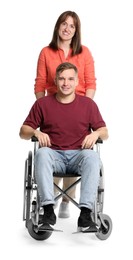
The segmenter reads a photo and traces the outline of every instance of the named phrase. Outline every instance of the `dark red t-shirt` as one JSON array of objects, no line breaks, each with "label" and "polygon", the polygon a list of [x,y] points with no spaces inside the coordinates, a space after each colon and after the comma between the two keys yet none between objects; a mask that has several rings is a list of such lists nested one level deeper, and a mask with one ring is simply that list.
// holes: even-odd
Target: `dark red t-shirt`
[{"label": "dark red t-shirt", "polygon": [[73,150],[81,148],[81,144],[85,137],[93,130],[97,130],[98,128],[106,126],[104,122],[97,106],[95,102],[91,99],[87,97],[76,95],[76,96],[73,102],[66,104],[61,103],[56,99],[55,94],[51,96],[46,96],[37,100],[32,107],[27,118],[26,119],[23,124],[28,125],[35,129],[40,128],[41,131],[48,134],[50,138],[52,146],[51,147],[52,149],[65,150]]}]

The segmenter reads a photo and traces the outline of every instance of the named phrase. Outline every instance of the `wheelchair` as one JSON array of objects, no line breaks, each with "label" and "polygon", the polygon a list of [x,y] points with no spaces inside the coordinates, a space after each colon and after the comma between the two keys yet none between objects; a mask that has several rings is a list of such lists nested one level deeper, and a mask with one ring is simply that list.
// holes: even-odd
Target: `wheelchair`
[{"label": "wheelchair", "polygon": [[[24,189],[23,212],[23,221],[25,221],[25,225],[31,237],[37,240],[46,240],[52,235],[53,231],[62,231],[60,230],[56,230],[51,227],[44,230],[41,230],[40,226],[42,214],[43,214],[42,210],[39,206],[39,198],[37,189],[37,185],[35,180],[34,165],[34,157],[36,152],[39,147],[39,143],[35,137],[32,137],[31,141],[34,143],[34,147],[33,151],[29,151],[28,156],[25,161],[24,178]],[[110,235],[112,231],[112,222],[111,218],[107,215],[103,213],[104,191],[104,170],[102,165],[100,172],[100,178],[96,201],[94,202],[94,208],[92,212],[92,217],[94,221],[99,227],[98,232],[95,233],[96,237],[101,240],[106,240]],[[79,208],[77,201],[70,197],[67,193],[71,189],[81,181],[81,176],[76,174],[68,174],[67,177],[60,173],[60,174],[53,173],[53,176],[61,178],[62,177],[66,178],[69,177],[78,177],[74,183],[69,186],[66,190],[62,190],[59,186],[54,183],[54,187],[58,190],[58,195],[55,196],[55,202],[57,202],[62,196],[66,196],[75,206]],[[103,141],[100,139],[98,139],[95,145],[96,152],[100,153],[100,145]],[[83,233],[87,233],[90,231],[86,230],[84,231],[78,231]],[[78,232],[73,233],[79,233]]]}]

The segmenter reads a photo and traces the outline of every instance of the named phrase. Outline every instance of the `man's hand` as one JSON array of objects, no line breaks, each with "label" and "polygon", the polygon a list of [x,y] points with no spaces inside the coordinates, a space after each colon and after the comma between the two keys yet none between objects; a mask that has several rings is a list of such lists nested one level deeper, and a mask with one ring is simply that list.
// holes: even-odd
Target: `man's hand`
[{"label": "man's hand", "polygon": [[95,131],[90,134],[86,136],[81,145],[81,148],[84,149],[89,149],[93,148],[96,142],[99,137],[99,135],[97,131]]},{"label": "man's hand", "polygon": [[51,145],[50,139],[48,135],[49,134],[46,134],[38,130],[35,130],[34,134],[35,138],[36,136],[39,142],[39,145],[42,147],[50,147]]}]

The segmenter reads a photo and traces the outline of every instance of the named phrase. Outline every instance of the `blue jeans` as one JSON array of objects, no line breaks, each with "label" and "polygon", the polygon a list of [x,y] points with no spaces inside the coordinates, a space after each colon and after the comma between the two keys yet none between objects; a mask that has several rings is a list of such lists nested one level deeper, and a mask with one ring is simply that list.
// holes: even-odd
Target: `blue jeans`
[{"label": "blue jeans", "polygon": [[41,147],[43,148],[38,149],[35,156],[35,176],[37,184],[40,201],[40,206],[51,204],[55,204],[54,197],[53,173],[54,172],[60,172],[64,174],[64,176],[68,172],[72,173],[77,173],[81,175],[80,198],[79,203],[79,207],[86,207],[93,210],[94,203],[96,198],[99,181],[101,161],[100,162],[99,154],[93,150],[88,149],[78,150],[54,150],[50,148],[46,147]]}]

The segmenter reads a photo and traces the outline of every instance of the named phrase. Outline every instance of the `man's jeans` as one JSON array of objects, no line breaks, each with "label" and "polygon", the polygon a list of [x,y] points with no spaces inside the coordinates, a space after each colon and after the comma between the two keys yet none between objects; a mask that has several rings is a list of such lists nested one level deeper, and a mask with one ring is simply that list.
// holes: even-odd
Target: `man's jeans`
[{"label": "man's jeans", "polygon": [[54,150],[50,148],[46,147],[42,147],[37,150],[35,157],[35,176],[37,184],[40,201],[40,206],[51,204],[55,204],[54,197],[53,173],[53,172],[67,174],[66,172],[77,173],[81,175],[81,179],[80,196],[79,207],[86,207],[93,210],[94,203],[96,198],[99,181],[100,173],[100,168],[101,162],[98,153],[93,150],[89,149],[77,150]]}]

